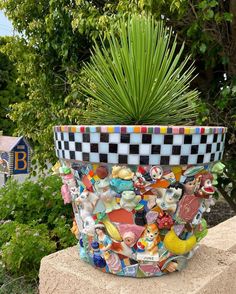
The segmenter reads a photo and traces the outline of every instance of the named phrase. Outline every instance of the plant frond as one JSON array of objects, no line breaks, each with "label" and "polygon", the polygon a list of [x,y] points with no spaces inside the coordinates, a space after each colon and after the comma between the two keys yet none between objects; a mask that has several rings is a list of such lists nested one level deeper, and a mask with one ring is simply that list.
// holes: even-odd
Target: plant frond
[{"label": "plant frond", "polygon": [[118,25],[118,31],[112,31],[108,40],[108,47],[101,41],[101,47],[95,44],[90,63],[85,64],[84,72],[86,78],[81,87],[83,92],[88,98],[92,98],[90,105],[85,115],[88,123],[103,124],[180,124],[187,123],[197,117],[197,110],[199,92],[196,90],[190,90],[190,85],[194,70],[193,64],[189,65],[189,56],[182,59],[184,44],[177,51],[177,39],[172,37],[173,34],[171,29],[164,27],[163,22],[156,22],[152,17],[148,17],[137,15],[129,17],[128,21],[121,20]]}]

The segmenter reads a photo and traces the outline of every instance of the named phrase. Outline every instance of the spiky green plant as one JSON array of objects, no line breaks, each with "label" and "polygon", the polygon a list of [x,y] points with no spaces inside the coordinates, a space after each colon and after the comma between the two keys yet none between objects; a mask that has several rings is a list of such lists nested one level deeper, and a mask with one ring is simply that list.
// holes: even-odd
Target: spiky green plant
[{"label": "spiky green plant", "polygon": [[178,51],[176,36],[172,39],[173,31],[169,28],[164,27],[163,22],[157,22],[151,17],[134,15],[127,20],[121,20],[118,25],[118,29],[112,31],[108,41],[108,48],[101,40],[101,49],[97,43],[95,44],[90,63],[86,64],[84,70],[86,82],[81,85],[86,96],[90,98],[89,108],[86,113],[87,122],[95,124],[173,124],[188,123],[197,116],[196,108],[198,101],[198,91],[189,89],[194,69],[192,63],[189,67],[189,55],[182,60],[180,59],[184,49],[184,43]]}]

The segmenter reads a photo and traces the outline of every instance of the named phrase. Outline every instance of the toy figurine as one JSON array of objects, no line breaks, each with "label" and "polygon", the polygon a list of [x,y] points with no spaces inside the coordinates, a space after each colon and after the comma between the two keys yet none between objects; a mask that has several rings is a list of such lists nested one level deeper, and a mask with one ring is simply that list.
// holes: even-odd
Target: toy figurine
[{"label": "toy figurine", "polygon": [[131,170],[130,168],[124,166],[120,166],[116,165],[112,167],[112,177],[115,178],[119,178],[125,180],[131,180],[133,178],[134,174]]},{"label": "toy figurine", "polygon": [[83,238],[81,237],[78,244],[79,247],[80,257],[82,260],[89,261],[89,258],[85,248]]},{"label": "toy figurine", "polygon": [[158,252],[158,243],[161,241],[159,233],[159,230],[156,224],[149,224],[151,225],[147,225],[146,230],[145,228],[144,234],[142,238],[138,240],[137,245],[138,249],[141,249],[141,252],[147,252],[152,255],[153,255]]},{"label": "toy figurine", "polygon": [[190,176],[192,177],[186,177],[186,178],[183,184],[184,188],[184,193],[188,195],[192,195],[194,193],[196,185],[196,180],[194,176]]},{"label": "toy figurine", "polygon": [[110,237],[106,234],[105,226],[102,224],[96,224],[95,227],[95,233],[97,237],[98,243],[99,241],[101,251],[104,252],[110,249],[112,245],[112,241]]},{"label": "toy figurine", "polygon": [[153,166],[150,170],[150,175],[152,180],[155,181],[161,179],[161,178],[163,174],[163,169],[159,166]]},{"label": "toy figurine", "polygon": [[206,198],[206,199],[210,197],[210,195],[213,195],[215,191],[214,187],[212,186],[213,176],[209,173],[207,173],[202,175],[200,183],[200,191],[199,189],[196,193],[196,196],[202,198]]},{"label": "toy figurine", "polygon": [[103,268],[106,267],[106,263],[105,259],[101,256],[101,250],[99,248],[99,243],[97,241],[93,241],[91,244],[91,246],[93,250],[93,261],[95,266],[99,268]]},{"label": "toy figurine", "polygon": [[84,233],[87,233],[85,232],[92,234],[92,231],[93,233],[95,223],[93,217],[92,218],[94,207],[95,205],[97,200],[97,196],[93,193],[90,192],[86,190],[84,190],[75,200],[75,202],[78,206],[79,204],[80,211],[80,215],[83,222],[84,228],[85,228]]},{"label": "toy figurine", "polygon": [[141,173],[137,172],[136,172],[132,179],[134,183],[134,187],[138,189],[143,189],[147,184],[148,186],[148,184],[145,179],[142,175]]},{"label": "toy figurine", "polygon": [[144,205],[140,204],[139,205],[135,207],[135,224],[139,226],[145,226],[147,224],[146,213],[145,208],[144,210]]},{"label": "toy figurine", "polygon": [[114,274],[116,274],[122,270],[121,263],[121,262],[118,255],[116,253],[107,251],[105,253],[104,251],[104,256],[105,260],[110,272]]},{"label": "toy figurine", "polygon": [[170,211],[168,212],[173,213],[175,212],[177,207],[177,203],[180,199],[182,196],[183,192],[183,188],[181,184],[176,182],[176,183],[169,186],[170,187],[166,189],[162,188],[157,188],[158,194],[162,197],[156,198],[155,202],[162,210],[166,211]]},{"label": "toy figurine", "polygon": [[79,231],[75,218],[73,221],[73,225],[71,229],[71,231],[75,236],[78,240],[79,235]]},{"label": "toy figurine", "polygon": [[118,193],[122,193],[123,191],[132,190],[133,192],[134,188],[133,183],[131,180],[123,180],[118,178],[114,178],[110,180],[110,184],[113,190]]},{"label": "toy figurine", "polygon": [[107,178],[99,180],[95,183],[95,187],[97,192],[97,194],[104,204],[106,209],[106,213],[108,213],[114,210],[119,209],[120,209],[120,206],[117,204],[116,199],[116,192],[110,189],[109,179]]},{"label": "toy figurine", "polygon": [[66,167],[60,167],[59,169],[62,174],[62,178],[63,184],[61,188],[61,194],[63,198],[64,202],[64,204],[71,203],[72,199],[71,191],[70,190],[74,188],[76,188],[76,181],[70,169]]},{"label": "toy figurine", "polygon": [[69,188],[67,184],[63,184],[61,187],[61,194],[64,201],[64,205],[65,204],[71,203],[72,199],[71,192],[70,194]]},{"label": "toy figurine", "polygon": [[132,211],[137,205],[141,199],[141,197],[140,195],[136,195],[134,191],[123,191],[121,195],[120,206],[128,211]]},{"label": "toy figurine", "polygon": [[218,183],[217,179],[218,177],[218,176],[222,175],[224,170],[225,166],[223,163],[219,162],[217,162],[217,164],[216,162],[212,168],[211,167],[211,172],[213,176],[213,180],[212,183],[213,185],[217,185]]}]

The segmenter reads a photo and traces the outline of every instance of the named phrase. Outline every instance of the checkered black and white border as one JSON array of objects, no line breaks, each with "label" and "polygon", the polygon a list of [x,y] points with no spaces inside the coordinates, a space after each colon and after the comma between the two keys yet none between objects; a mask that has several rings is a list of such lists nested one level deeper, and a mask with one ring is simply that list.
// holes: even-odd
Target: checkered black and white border
[{"label": "checkered black and white border", "polygon": [[54,131],[54,136],[56,152],[57,156],[61,159],[75,160],[96,163],[126,164],[133,165],[174,165],[197,164],[203,164],[216,161],[221,160],[223,154],[225,135],[221,133],[217,134],[156,134],[128,133],[124,134],[120,133],[79,133]]}]

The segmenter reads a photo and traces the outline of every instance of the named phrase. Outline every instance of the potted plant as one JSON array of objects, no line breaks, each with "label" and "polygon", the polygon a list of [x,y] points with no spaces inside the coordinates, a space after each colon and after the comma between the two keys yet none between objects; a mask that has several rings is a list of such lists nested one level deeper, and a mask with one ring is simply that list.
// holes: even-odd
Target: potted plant
[{"label": "potted plant", "polygon": [[182,269],[193,255],[198,241],[206,235],[207,231],[206,223],[202,216],[205,211],[209,211],[214,202],[211,167],[222,158],[226,129],[222,127],[209,127],[187,126],[197,117],[198,92],[189,88],[194,69],[193,65],[189,65],[189,57],[181,61],[184,45],[177,50],[176,37],[172,40],[173,30],[164,27],[163,22],[155,22],[153,18],[134,15],[126,21],[121,20],[117,28],[110,35],[107,47],[101,40],[101,47],[96,43],[91,62],[85,65],[85,82],[82,86],[85,95],[90,98],[85,118],[93,125],[77,126],[56,126],[54,129],[56,152],[61,162],[60,173],[63,179],[62,193],[65,203],[72,202],[75,218],[75,225],[79,240],[81,258],[103,271],[123,276],[141,277],[156,276]]}]

